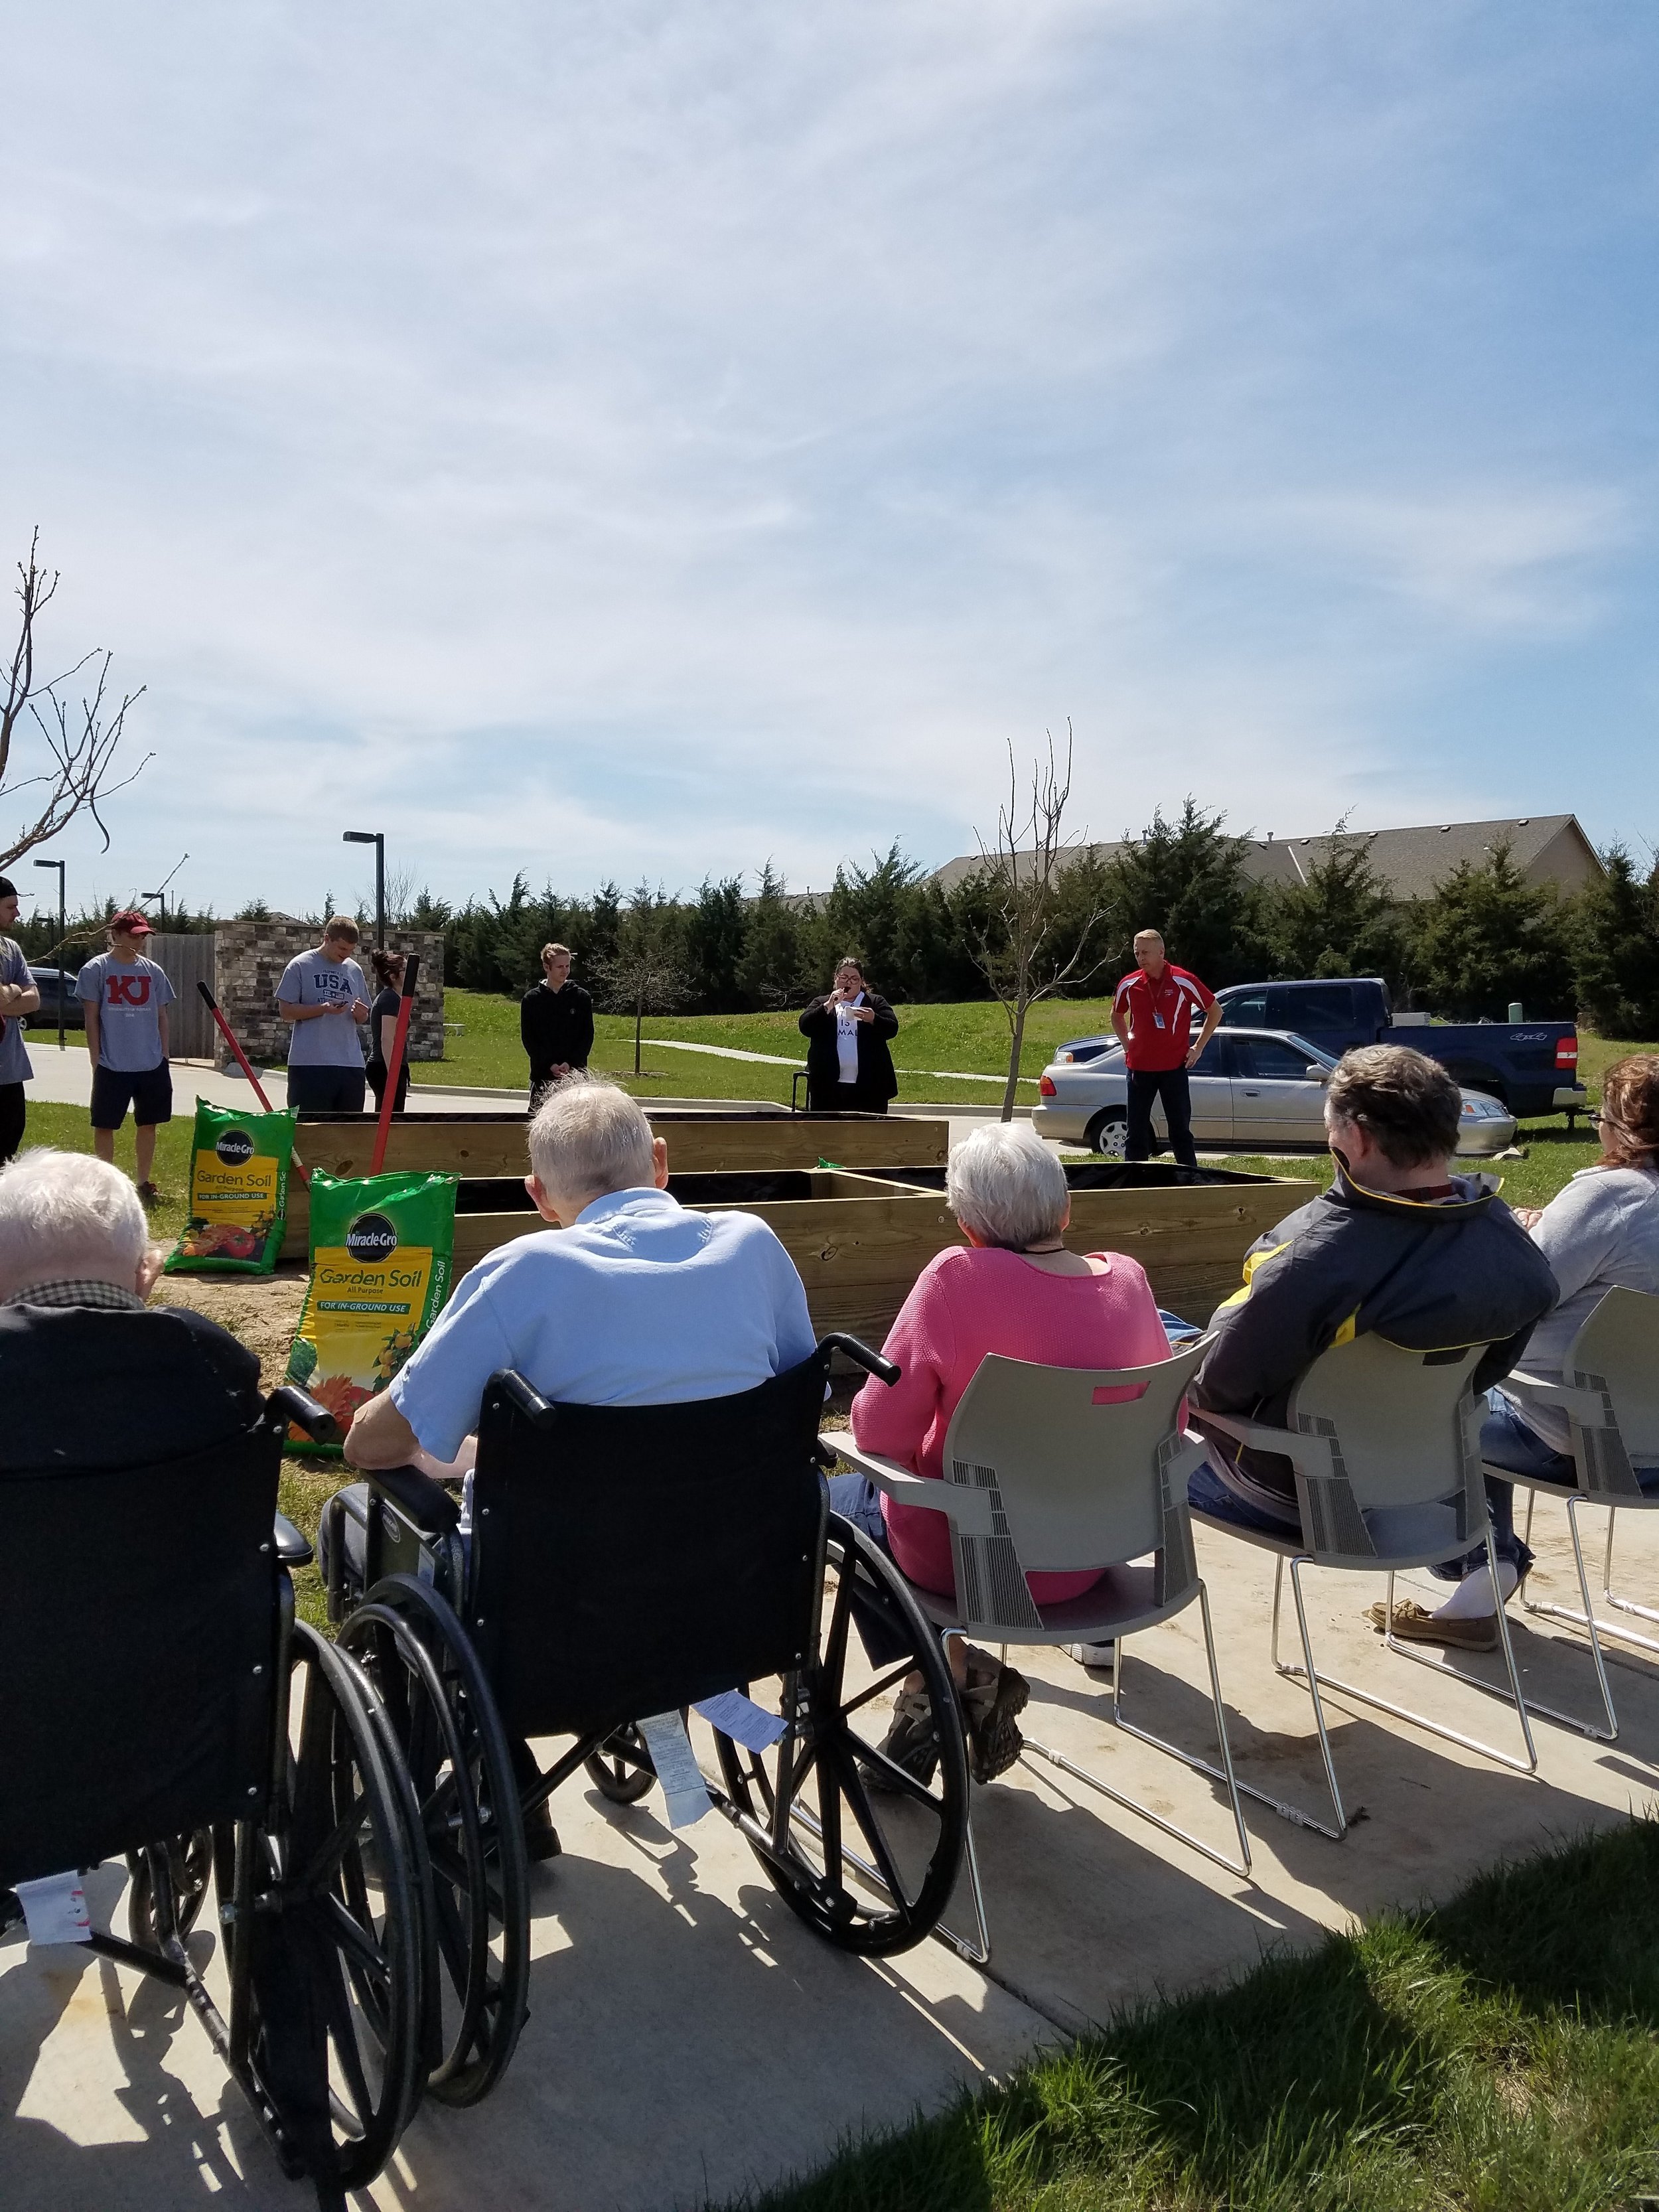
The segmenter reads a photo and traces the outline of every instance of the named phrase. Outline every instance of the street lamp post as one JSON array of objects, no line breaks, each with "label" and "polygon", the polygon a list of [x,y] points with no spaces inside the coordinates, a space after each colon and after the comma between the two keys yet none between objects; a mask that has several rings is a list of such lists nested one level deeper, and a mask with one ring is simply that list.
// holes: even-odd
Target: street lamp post
[{"label": "street lamp post", "polygon": [[384,833],[344,832],[342,842],[366,844],[372,843],[375,847],[376,898],[376,945],[381,951],[386,950],[386,914],[385,897]]},{"label": "street lamp post", "polygon": [[34,863],[36,868],[57,870],[59,881],[58,915],[59,922],[59,937],[58,947],[57,991],[58,1010],[58,1044],[61,1054],[64,1048],[64,972],[63,965],[66,926],[65,884],[65,863],[60,860],[37,859]]},{"label": "street lamp post", "polygon": [[166,893],[164,888],[159,890],[141,890],[140,896],[146,901],[155,901],[158,902],[162,932],[166,932]]}]

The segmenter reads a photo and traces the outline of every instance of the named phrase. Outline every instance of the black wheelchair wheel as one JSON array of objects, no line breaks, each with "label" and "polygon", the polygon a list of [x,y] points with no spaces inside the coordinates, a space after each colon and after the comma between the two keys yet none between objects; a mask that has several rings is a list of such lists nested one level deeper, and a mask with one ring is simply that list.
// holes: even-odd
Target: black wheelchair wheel
[{"label": "black wheelchair wheel", "polygon": [[127,1855],[129,1873],[128,1915],[130,1940],[143,1948],[161,1951],[161,1921],[167,1915],[157,1912],[161,1872],[158,1862],[165,1858],[171,1901],[172,1932],[182,1938],[188,1936],[198,1919],[214,1869],[214,1840],[211,1830],[201,1829]]},{"label": "black wheelchair wheel", "polygon": [[[424,2081],[422,2045],[423,1905],[416,1840],[372,1687],[355,1660],[300,1623],[289,1640],[289,1751],[269,1825],[241,1824],[230,1855],[220,1838],[221,1903],[235,1905],[226,1927],[231,1967],[233,2062],[243,2063],[291,2136],[313,2178],[345,2191],[365,2187],[381,2172],[418,2104]],[[327,2143],[319,2143],[316,2126],[287,2113],[280,2084],[294,2077],[295,2058],[276,2046],[292,2035],[296,1977],[319,2012],[326,2044]]]},{"label": "black wheelchair wheel", "polygon": [[509,2062],[527,2013],[530,1954],[528,1861],[510,1750],[478,1659],[457,1616],[444,1599],[414,1577],[396,1574],[374,1585],[341,1632],[341,1642],[362,1659],[385,1705],[413,1784],[430,1872],[430,1906],[438,1966],[428,1995],[428,2092],[446,2104],[468,2106],[487,2095]]},{"label": "black wheelchair wheel", "polygon": [[649,1792],[657,1777],[647,1748],[637,1729],[631,1723],[616,1730],[584,1762],[585,1769],[603,1796],[613,1803],[623,1805],[636,1802]]},{"label": "black wheelchair wheel", "polygon": [[[944,1914],[957,1880],[969,1826],[969,1773],[959,1709],[940,1642],[890,1562],[866,1536],[833,1514],[828,1522],[825,1588],[816,1647],[802,1670],[780,1679],[777,1710],[793,1723],[776,1746],[757,1753],[717,1733],[717,1750],[730,1806],[775,1888],[803,1920],[836,1946],[864,1955],[892,1955],[923,1941]],[[878,1743],[888,1702],[912,1672],[919,1674],[932,1719],[933,1773],[924,1781],[886,1756]],[[896,1656],[877,1668],[868,1663],[855,1624],[854,1592],[865,1617],[878,1617],[890,1636]],[[766,1703],[761,1685],[750,1692]]]}]

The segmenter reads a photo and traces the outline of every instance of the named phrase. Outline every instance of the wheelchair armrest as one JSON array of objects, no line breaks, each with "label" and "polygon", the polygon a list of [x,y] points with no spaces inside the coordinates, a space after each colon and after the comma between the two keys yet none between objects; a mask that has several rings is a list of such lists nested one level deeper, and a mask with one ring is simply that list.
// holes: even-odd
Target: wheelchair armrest
[{"label": "wheelchair armrest", "polygon": [[283,1565],[291,1567],[309,1565],[313,1556],[313,1547],[301,1531],[281,1512],[275,1516],[273,1534],[277,1558]]},{"label": "wheelchair armrest", "polygon": [[315,1442],[338,1443],[341,1431],[333,1416],[317,1401],[295,1384],[284,1383],[271,1392],[269,1404],[281,1408],[289,1420],[306,1431]]},{"label": "wheelchair armrest", "polygon": [[991,1498],[988,1492],[937,1479],[920,1476],[883,1455],[861,1450],[852,1440],[849,1431],[830,1431],[820,1441],[864,1474],[894,1501],[945,1514],[957,1530],[968,1535],[989,1535],[995,1533]]},{"label": "wheelchair armrest", "polygon": [[899,1366],[850,1334],[836,1331],[819,1340],[817,1349],[821,1354],[837,1350],[851,1362],[890,1387],[896,1383],[901,1377],[902,1370]]},{"label": "wheelchair armrest", "polygon": [[460,1508],[450,1492],[434,1479],[410,1464],[392,1468],[358,1471],[362,1479],[398,1506],[425,1534],[441,1534],[459,1526]]},{"label": "wheelchair armrest", "polygon": [[491,1374],[486,1384],[481,1415],[481,1426],[490,1413],[506,1403],[536,1426],[544,1426],[553,1418],[555,1408],[516,1370],[504,1368]]}]

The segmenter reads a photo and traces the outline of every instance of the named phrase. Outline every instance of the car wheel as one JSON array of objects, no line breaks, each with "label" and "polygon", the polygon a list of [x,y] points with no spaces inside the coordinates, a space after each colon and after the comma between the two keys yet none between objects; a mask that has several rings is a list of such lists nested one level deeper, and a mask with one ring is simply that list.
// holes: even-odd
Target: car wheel
[{"label": "car wheel", "polygon": [[1107,1109],[1094,1118],[1088,1126],[1085,1139],[1091,1150],[1114,1160],[1122,1161],[1127,1156],[1127,1114],[1124,1109]]}]

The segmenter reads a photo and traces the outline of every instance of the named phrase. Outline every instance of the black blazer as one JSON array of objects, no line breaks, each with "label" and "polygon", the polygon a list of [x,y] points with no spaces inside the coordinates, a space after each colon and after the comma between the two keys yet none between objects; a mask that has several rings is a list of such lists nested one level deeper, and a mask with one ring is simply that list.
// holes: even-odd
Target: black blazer
[{"label": "black blazer", "polygon": [[[898,1086],[887,1041],[898,1032],[898,1020],[887,1000],[866,988],[864,998],[875,1016],[872,1022],[857,1024],[858,1076],[852,1103],[855,1109],[879,1110],[896,1094]],[[799,1028],[807,1038],[808,1104],[814,1110],[830,1110],[846,1103],[841,1095],[836,1016],[826,994],[812,1000],[799,1017]]]}]

